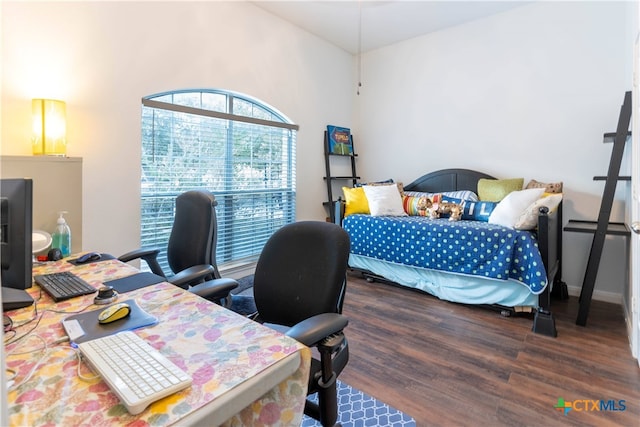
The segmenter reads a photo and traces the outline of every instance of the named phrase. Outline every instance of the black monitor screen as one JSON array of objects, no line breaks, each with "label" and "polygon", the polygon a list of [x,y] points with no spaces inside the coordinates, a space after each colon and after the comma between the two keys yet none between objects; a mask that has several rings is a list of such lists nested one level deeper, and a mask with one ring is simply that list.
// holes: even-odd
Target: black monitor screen
[{"label": "black monitor screen", "polygon": [[33,183],[31,179],[0,179],[0,247],[1,269],[1,286],[19,289],[25,289],[32,286],[32,238],[33,198]]}]

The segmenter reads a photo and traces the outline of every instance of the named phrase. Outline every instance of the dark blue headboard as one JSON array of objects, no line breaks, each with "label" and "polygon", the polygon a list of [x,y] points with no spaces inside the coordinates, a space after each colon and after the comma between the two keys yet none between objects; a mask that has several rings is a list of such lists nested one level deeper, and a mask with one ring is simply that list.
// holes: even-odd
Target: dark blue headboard
[{"label": "dark blue headboard", "polygon": [[461,190],[469,190],[477,193],[477,186],[478,180],[482,178],[489,179],[496,179],[493,177],[481,172],[465,169],[445,169],[433,172],[424,175],[410,183],[404,186],[404,190],[409,191],[432,192],[454,191]]}]

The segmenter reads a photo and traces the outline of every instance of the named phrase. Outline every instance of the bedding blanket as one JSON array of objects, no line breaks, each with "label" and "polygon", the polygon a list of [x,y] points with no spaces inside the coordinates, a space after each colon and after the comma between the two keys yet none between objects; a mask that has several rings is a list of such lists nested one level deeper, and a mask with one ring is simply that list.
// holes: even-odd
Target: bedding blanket
[{"label": "bedding blanket", "polygon": [[395,263],[461,274],[473,275],[505,280],[512,279],[524,284],[535,294],[541,293],[547,285],[547,276],[535,237],[531,232],[512,229],[497,225],[479,221],[450,221],[444,218],[435,220],[417,216],[390,217],[355,214],[346,217],[343,221],[343,227],[351,237],[351,253]]}]

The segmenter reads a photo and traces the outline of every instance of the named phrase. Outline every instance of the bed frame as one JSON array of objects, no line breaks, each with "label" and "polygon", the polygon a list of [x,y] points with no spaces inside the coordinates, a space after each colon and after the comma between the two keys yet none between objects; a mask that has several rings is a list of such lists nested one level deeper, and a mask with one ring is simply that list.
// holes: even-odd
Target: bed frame
[{"label": "bed frame", "polygon": [[[568,294],[566,284],[561,280],[562,254],[562,202],[558,209],[550,214],[547,208],[541,208],[538,217],[537,235],[539,248],[547,274],[549,284],[538,297],[538,308],[535,313],[532,330],[537,333],[553,337],[557,336],[554,316],[551,311],[551,293],[565,299]],[[417,179],[404,187],[405,191],[436,192],[467,190],[477,192],[477,184],[479,179],[497,179],[491,176],[481,172],[465,169],[445,169],[426,174]],[[339,221],[343,218],[344,210],[344,203],[337,203],[335,207],[335,218]],[[389,280],[367,271],[359,270],[369,280],[376,280],[389,282]],[[500,306],[501,310],[506,308]]]}]

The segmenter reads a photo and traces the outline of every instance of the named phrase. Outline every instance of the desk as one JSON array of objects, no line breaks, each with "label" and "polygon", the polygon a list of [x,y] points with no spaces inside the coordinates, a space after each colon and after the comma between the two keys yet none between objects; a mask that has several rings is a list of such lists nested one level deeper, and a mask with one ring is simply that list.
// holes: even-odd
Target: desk
[{"label": "desk", "polygon": [[[159,319],[158,325],[136,330],[139,335],[193,377],[193,386],[156,402],[136,416],[129,414],[105,383],[99,379],[84,381],[77,376],[78,360],[75,351],[66,343],[52,346],[30,380],[8,394],[10,425],[96,426],[101,425],[168,425],[176,423],[182,425],[300,425],[306,393],[311,351],[296,341],[168,283],[164,282],[127,293],[121,299],[134,298],[142,308]],[[35,284],[28,292],[37,300],[39,323],[34,332],[49,344],[66,335],[60,321],[71,313],[93,304],[94,294],[56,303]],[[97,288],[104,282],[137,273],[138,269],[115,260],[107,260],[76,267],[64,260],[34,267],[33,274],[70,270]],[[26,355],[8,355],[7,366],[19,373],[15,382],[20,382],[41,358],[45,350]],[[18,344],[19,350],[42,347],[42,342],[34,338],[25,338],[18,343],[5,346],[8,353]],[[9,313],[16,324],[34,317],[34,306]],[[35,321],[17,329],[19,336],[36,325]],[[84,376],[94,376],[83,362],[80,367]],[[48,309],[68,312],[62,315]],[[99,309],[104,306],[92,306],[88,310]]]}]

